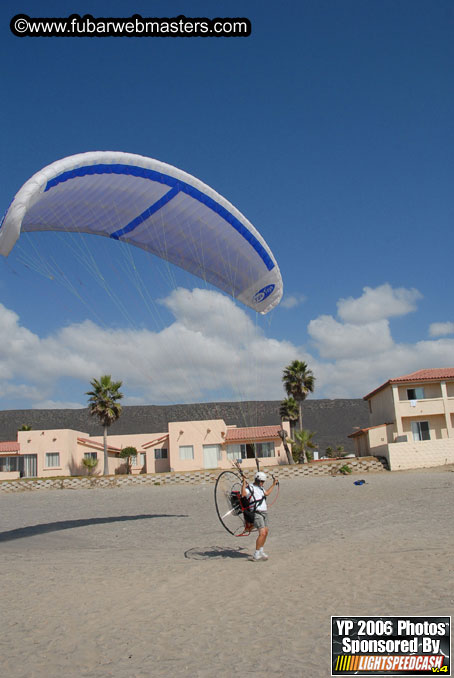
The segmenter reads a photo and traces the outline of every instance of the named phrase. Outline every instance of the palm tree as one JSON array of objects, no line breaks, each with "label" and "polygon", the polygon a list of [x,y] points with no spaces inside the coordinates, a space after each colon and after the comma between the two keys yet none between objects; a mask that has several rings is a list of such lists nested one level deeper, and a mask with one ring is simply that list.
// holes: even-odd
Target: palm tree
[{"label": "palm tree", "polygon": [[[293,397],[289,397],[281,402],[279,411],[281,420],[286,420],[290,422],[290,438],[292,437],[295,423],[298,419],[299,416],[298,405],[296,401]],[[279,434],[282,440],[287,456],[289,464],[295,464],[291,449],[287,444],[287,438],[284,430],[282,428],[282,434],[284,435]]]},{"label": "palm tree", "polygon": [[304,361],[295,360],[284,369],[282,378],[287,395],[294,398],[298,405],[299,421],[299,430],[303,431],[302,422],[302,403],[308,394],[313,392],[315,383],[315,378],[312,372]]},{"label": "palm tree", "polygon": [[309,430],[303,430],[296,432],[295,435],[296,440],[294,449],[295,453],[298,457],[298,462],[302,454],[303,460],[303,464],[308,462],[307,455],[309,451],[317,448],[317,446],[312,439],[316,432],[307,431]]},{"label": "palm tree", "polygon": [[88,405],[90,414],[97,417],[100,421],[104,428],[103,434],[104,444],[104,466],[103,475],[108,475],[109,471],[108,466],[107,435],[107,428],[118,419],[121,414],[121,405],[117,402],[124,396],[119,390],[122,385],[122,381],[114,382],[111,379],[111,375],[103,375],[99,380],[95,379],[90,383],[93,390],[85,394],[90,396]]},{"label": "palm tree", "polygon": [[278,434],[282,441],[287,457],[289,465],[293,465],[295,462],[293,458],[291,450],[288,444],[288,443],[292,444],[292,440],[289,438],[287,438],[287,434],[285,430],[283,428],[278,431]]},{"label": "palm tree", "polygon": [[279,411],[281,420],[288,420],[290,423],[290,430],[292,435],[295,422],[299,420],[299,410],[297,401],[293,397],[289,397],[281,402]]}]

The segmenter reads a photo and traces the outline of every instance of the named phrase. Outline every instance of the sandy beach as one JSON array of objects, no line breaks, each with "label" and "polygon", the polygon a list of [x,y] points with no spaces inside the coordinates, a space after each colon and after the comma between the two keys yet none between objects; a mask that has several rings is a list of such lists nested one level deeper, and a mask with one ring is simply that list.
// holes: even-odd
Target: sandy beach
[{"label": "sandy beach", "polygon": [[270,510],[269,562],[250,562],[254,538],[234,538],[221,528],[213,507],[213,485],[132,487],[111,489],[24,492],[0,495],[0,540],[2,583],[2,675],[6,678],[152,678],[160,676],[230,677],[234,675],[298,678],[330,676],[330,615],[450,615],[454,609],[452,507],[454,475],[448,468],[428,471],[367,474],[363,486],[354,486],[355,477],[303,477],[282,481],[279,499]]}]

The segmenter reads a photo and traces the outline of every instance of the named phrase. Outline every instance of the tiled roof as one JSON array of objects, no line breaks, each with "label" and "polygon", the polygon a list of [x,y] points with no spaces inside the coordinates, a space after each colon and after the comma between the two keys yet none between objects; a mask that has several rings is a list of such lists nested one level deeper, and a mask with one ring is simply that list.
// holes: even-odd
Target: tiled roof
[{"label": "tiled roof", "polygon": [[385,426],[392,425],[392,422],[387,422],[389,423],[385,423],[373,426],[358,429],[347,437],[351,438],[356,437],[365,433],[368,431],[373,429],[378,428]]},{"label": "tiled roof", "polygon": [[279,437],[278,432],[283,428],[279,425],[273,425],[269,426],[252,427],[242,428],[228,428],[225,439],[226,442],[243,441],[262,440]]},{"label": "tiled roof", "polygon": [[424,369],[399,377],[390,380],[391,383],[398,382],[416,381],[425,380],[454,379],[454,368],[436,368],[432,369]]},{"label": "tiled roof", "polygon": [[435,368],[431,369],[422,369],[406,375],[390,379],[386,382],[365,396],[364,395],[364,400],[366,400],[380,391],[387,386],[394,383],[414,383],[428,381],[435,381],[447,379],[454,379],[454,368]]},{"label": "tiled roof", "polygon": [[146,449],[155,445],[159,444],[163,442],[167,439],[169,439],[169,434],[163,434],[163,435],[159,437],[147,442],[142,444],[142,449]]},{"label": "tiled roof", "polygon": [[[103,450],[104,448],[103,443],[99,443],[99,442],[84,438],[77,437],[77,441],[80,443],[88,446],[98,450]],[[114,447],[113,446],[108,444],[107,447],[108,451],[114,452],[115,453],[119,453],[122,449]]]},{"label": "tiled roof", "polygon": [[20,451],[20,444],[17,442],[0,442],[0,452],[6,453],[11,452],[19,453]]}]

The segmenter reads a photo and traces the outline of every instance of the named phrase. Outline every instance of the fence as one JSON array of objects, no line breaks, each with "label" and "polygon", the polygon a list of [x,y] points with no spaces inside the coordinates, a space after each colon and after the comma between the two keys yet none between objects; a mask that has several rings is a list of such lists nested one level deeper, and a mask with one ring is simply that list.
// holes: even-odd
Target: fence
[{"label": "fence", "polygon": [[[0,492],[11,492],[64,489],[88,489],[148,485],[185,484],[195,484],[214,483],[221,472],[216,469],[182,472],[135,475],[96,476],[22,479],[0,481]],[[280,479],[301,476],[322,476],[339,474],[342,467],[348,466],[352,473],[366,473],[386,470],[385,461],[372,457],[364,457],[360,458],[346,458],[327,461],[322,460],[298,465],[263,468]]]}]

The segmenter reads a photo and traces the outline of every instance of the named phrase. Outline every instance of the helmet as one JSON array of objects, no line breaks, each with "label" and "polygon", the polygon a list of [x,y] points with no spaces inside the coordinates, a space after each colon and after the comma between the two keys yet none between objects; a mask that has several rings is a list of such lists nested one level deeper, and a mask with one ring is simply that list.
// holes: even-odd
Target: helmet
[{"label": "helmet", "polygon": [[266,481],[267,476],[266,475],[264,472],[260,471],[259,470],[256,474],[255,479],[261,481]]}]

